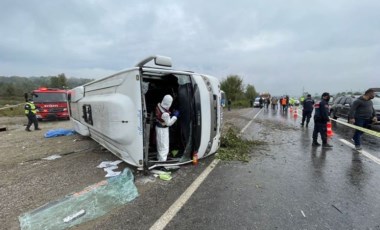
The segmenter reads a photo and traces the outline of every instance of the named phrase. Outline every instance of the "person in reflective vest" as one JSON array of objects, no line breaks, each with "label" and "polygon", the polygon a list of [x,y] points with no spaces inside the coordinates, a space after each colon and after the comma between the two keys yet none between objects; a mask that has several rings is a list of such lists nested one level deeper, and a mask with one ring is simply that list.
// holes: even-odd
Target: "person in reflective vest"
[{"label": "person in reflective vest", "polygon": [[287,100],[285,96],[281,99],[281,105],[284,113],[285,110],[286,112],[287,106]]},{"label": "person in reflective vest", "polygon": [[156,142],[158,155],[157,156],[158,161],[167,161],[167,156],[169,152],[169,127],[174,124],[179,116],[179,111],[174,111],[172,115],[169,110],[172,104],[173,100],[172,96],[168,95],[165,95],[161,103],[157,104],[155,112],[156,118],[156,125],[155,129],[156,133]]},{"label": "person in reflective vest", "polygon": [[25,111],[25,115],[26,115],[28,119],[28,123],[25,130],[29,132],[31,131],[30,128],[33,122],[34,126],[34,129],[37,130],[41,130],[38,126],[38,121],[36,115],[37,111],[36,107],[33,102],[32,99],[28,99],[28,101],[25,105],[24,107]]},{"label": "person in reflective vest", "polygon": [[318,133],[320,133],[322,141],[322,147],[325,148],[332,148],[332,145],[328,144],[327,141],[327,122],[330,121],[329,114],[329,107],[328,103],[330,99],[330,94],[326,92],[322,94],[321,101],[315,104],[314,107],[315,107],[314,120],[313,141],[312,146],[316,147],[321,145],[317,142],[318,137]]}]

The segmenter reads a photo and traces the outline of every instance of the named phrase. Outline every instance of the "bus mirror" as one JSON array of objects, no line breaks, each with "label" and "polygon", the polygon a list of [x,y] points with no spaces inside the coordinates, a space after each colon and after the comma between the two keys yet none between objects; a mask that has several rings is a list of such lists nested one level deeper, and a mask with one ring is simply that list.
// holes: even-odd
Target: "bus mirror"
[{"label": "bus mirror", "polygon": [[155,60],[155,64],[159,66],[173,67],[172,66],[172,62],[170,57],[160,56],[156,56],[154,60]]}]

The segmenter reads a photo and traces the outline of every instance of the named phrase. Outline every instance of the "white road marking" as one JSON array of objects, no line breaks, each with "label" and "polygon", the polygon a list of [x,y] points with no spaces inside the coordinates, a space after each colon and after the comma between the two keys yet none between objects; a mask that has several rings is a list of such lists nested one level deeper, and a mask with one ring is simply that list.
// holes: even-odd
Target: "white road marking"
[{"label": "white road marking", "polygon": [[260,110],[248,123],[240,132],[240,134],[244,133],[247,128],[248,128],[255,118],[259,115],[262,110],[261,108]]},{"label": "white road marking", "polygon": [[[380,159],[363,150],[361,150],[357,152],[363,153],[362,154],[376,163],[380,165]],[[351,143],[346,140],[342,139],[339,139],[340,141],[348,146],[353,148],[355,147],[354,144]]]},{"label": "white road marking", "polygon": [[209,174],[215,167],[218,163],[220,159],[215,159],[202,173],[186,190],[171,206],[154,224],[150,229],[151,230],[160,230],[165,228],[168,223],[169,223],[182,207],[188,200],[197,189],[204,180],[206,179]]},{"label": "white road marking", "polygon": [[[215,158],[212,162],[185,191],[169,208],[153,225],[150,229],[151,230],[160,230],[164,229],[167,225],[174,217],[184,205],[190,198],[192,195],[198,188],[201,184],[207,177],[212,170],[216,167],[220,160]],[[239,133],[243,133],[245,130],[259,114],[260,113],[262,109],[254,116],[254,117]]]}]

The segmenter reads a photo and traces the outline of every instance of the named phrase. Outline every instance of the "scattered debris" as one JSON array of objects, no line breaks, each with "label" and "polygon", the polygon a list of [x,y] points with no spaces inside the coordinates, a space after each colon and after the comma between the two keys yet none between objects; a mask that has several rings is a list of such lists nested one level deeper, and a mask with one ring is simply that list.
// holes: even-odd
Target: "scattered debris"
[{"label": "scattered debris", "polygon": [[169,173],[164,171],[154,169],[150,171],[151,173],[159,175],[162,174],[164,174]]},{"label": "scattered debris", "polygon": [[74,214],[66,217],[63,219],[64,223],[67,223],[72,221],[82,216],[86,213],[84,209],[81,210]]},{"label": "scattered debris", "polygon": [[302,210],[301,211],[302,215],[306,218],[306,216]]},{"label": "scattered debris", "polygon": [[154,176],[160,178],[162,180],[168,181],[172,179],[171,172],[167,172],[159,170],[153,170],[155,169],[151,170],[151,174],[152,172]]},{"label": "scattered debris", "polygon": [[221,142],[221,146],[219,150],[218,151],[217,158],[223,160],[230,160],[228,161],[236,160],[246,162],[248,162],[250,158],[249,155],[250,150],[253,146],[257,145],[261,145],[265,144],[265,142],[257,141],[251,141],[242,139],[238,134],[237,130],[233,127],[229,127],[229,128],[223,136],[222,135]]},{"label": "scattered debris", "polygon": [[121,171],[113,171],[113,170],[118,168],[117,166],[113,166],[113,167],[104,168],[104,171],[108,172],[107,173],[105,177],[112,177],[120,175]]},{"label": "scattered debris", "polygon": [[97,167],[98,168],[104,168],[114,166],[116,166],[123,161],[119,160],[115,160],[117,161],[104,161],[100,163]]},{"label": "scattered debris", "polygon": [[48,160],[54,160],[62,157],[62,156],[55,154],[48,157],[44,158],[41,159]]},{"label": "scattered debris", "polygon": [[0,127],[0,132],[7,131],[7,128],[5,127]]},{"label": "scattered debris", "polygon": [[69,136],[75,134],[75,131],[71,129],[64,129],[60,128],[62,129],[58,129],[48,130],[44,135],[44,137],[47,138],[63,136]]},{"label": "scattered debris", "polygon": [[104,161],[100,163],[97,167],[98,168],[103,168],[107,173],[105,177],[112,177],[120,175],[121,172],[119,171],[112,171],[118,168],[118,166],[117,165],[122,162],[121,160],[117,160],[115,161]]},{"label": "scattered debris", "polygon": [[180,166],[164,166],[165,170],[170,171],[175,171],[181,168],[180,167]]},{"label": "scattered debris", "polygon": [[332,207],[333,207],[342,214],[344,213],[334,205],[332,203]]},{"label": "scattered debris", "polygon": [[160,174],[159,177],[161,180],[168,181],[172,179],[172,176],[170,174],[166,173],[164,174]]}]

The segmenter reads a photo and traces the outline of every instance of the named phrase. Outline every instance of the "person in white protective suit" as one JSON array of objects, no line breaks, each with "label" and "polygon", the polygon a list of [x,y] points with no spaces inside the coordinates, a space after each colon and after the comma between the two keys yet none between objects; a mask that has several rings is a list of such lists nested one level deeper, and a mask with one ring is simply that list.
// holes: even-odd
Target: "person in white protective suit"
[{"label": "person in white protective suit", "polygon": [[175,123],[179,115],[179,111],[175,110],[172,114],[169,110],[172,104],[173,100],[172,95],[165,95],[161,103],[158,103],[155,111],[156,117],[156,142],[158,155],[157,157],[159,161],[167,161],[167,156],[169,152],[169,127]]}]

